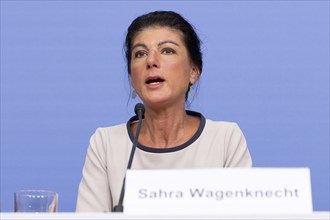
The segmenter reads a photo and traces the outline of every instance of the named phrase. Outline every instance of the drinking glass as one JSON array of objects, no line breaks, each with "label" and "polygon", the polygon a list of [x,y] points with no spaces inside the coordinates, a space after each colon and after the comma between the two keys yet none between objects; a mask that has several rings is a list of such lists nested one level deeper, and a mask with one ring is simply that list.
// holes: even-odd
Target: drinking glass
[{"label": "drinking glass", "polygon": [[14,198],[15,208],[15,212],[57,212],[58,202],[58,195],[56,192],[47,190],[20,190],[16,192],[15,191]]}]

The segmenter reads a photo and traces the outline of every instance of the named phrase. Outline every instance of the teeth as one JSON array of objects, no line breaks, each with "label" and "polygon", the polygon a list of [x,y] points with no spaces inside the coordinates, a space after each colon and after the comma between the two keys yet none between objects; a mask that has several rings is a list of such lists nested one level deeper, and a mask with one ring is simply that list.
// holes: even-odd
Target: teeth
[{"label": "teeth", "polygon": [[152,79],[154,80],[149,80],[145,83],[150,84],[158,84],[164,82],[164,80],[162,79]]},{"label": "teeth", "polygon": [[162,82],[151,82],[148,84],[153,85],[160,84]]}]

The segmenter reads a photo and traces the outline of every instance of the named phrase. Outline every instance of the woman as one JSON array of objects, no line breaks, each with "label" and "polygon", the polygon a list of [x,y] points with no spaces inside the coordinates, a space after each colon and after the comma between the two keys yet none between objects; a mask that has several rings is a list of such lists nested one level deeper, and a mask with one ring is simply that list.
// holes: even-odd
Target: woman
[{"label": "woman", "polygon": [[[240,129],[235,123],[223,122],[217,122],[206,119],[201,113],[185,110],[185,104],[190,88],[198,81],[202,71],[202,57],[200,47],[200,41],[193,28],[185,19],[175,12],[165,11],[156,11],[141,16],[135,19],[128,29],[125,45],[128,71],[132,86],[137,95],[141,98],[145,107],[145,112],[137,147],[134,158],[132,169],[212,168],[219,167],[251,167],[252,163],[245,139]],[[132,141],[137,128],[136,117],[132,117],[126,124],[97,129],[90,142],[83,171],[83,177],[80,184],[76,211],[109,212],[118,202],[128,160],[132,146]]]}]

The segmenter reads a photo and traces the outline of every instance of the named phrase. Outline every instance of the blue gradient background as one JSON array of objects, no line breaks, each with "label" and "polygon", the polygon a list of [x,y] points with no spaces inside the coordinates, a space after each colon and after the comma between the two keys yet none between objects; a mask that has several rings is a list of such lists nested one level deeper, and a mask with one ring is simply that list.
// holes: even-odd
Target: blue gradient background
[{"label": "blue gradient background", "polygon": [[203,42],[204,68],[198,93],[190,109],[201,111],[208,119],[236,121],[245,134],[256,167],[309,167],[311,171],[314,211],[329,210],[329,1],[146,1],[17,1],[1,0],[1,211],[13,212],[13,194],[16,190],[30,188],[56,190],[59,194],[59,212],[74,212],[78,186],[89,140],[96,128],[125,122],[133,113],[134,101],[128,102],[130,92],[122,47],[127,27],[136,16],[154,10],[176,10],[194,24]]}]

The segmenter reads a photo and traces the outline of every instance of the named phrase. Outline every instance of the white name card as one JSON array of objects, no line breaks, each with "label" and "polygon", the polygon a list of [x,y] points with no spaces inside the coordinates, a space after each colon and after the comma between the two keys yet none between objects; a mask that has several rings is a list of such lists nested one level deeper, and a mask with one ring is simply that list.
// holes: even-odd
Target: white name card
[{"label": "white name card", "polygon": [[183,169],[161,170],[127,170],[124,206],[124,213],[137,214],[275,214],[291,213],[298,214],[312,213],[312,201],[310,179],[310,172],[308,168],[228,168],[224,169]]}]

